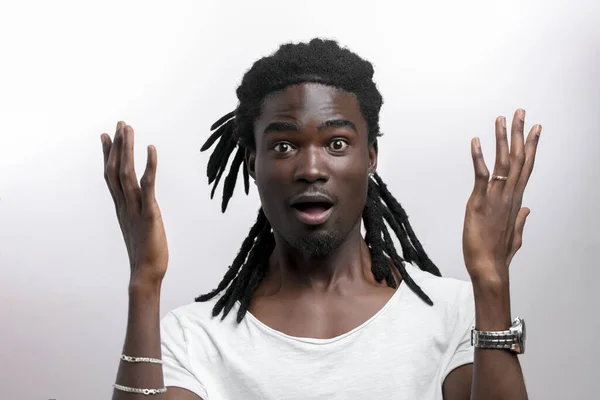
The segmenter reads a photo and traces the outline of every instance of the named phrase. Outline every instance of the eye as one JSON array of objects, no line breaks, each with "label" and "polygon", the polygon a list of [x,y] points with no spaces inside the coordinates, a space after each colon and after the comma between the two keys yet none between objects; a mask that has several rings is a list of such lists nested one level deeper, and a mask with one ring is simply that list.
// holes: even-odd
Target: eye
[{"label": "eye", "polygon": [[341,152],[345,150],[347,148],[348,144],[346,140],[342,139],[335,139],[330,142],[329,146],[332,151],[337,152]]},{"label": "eye", "polygon": [[292,150],[293,150],[293,148],[291,144],[284,142],[278,142],[271,148],[277,152],[282,153],[286,153]]}]

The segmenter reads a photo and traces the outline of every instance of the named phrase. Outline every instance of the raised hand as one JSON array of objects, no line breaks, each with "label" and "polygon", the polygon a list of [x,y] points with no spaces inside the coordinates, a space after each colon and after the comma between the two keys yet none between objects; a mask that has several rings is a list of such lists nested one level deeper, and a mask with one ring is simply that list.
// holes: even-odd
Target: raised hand
[{"label": "raised hand", "polygon": [[128,252],[130,265],[130,285],[160,285],[167,269],[168,261],[168,247],[164,227],[160,210],[155,198],[155,181],[157,165],[157,156],[156,149],[152,146],[147,147],[147,164],[143,175],[139,183],[134,169],[134,132],[132,127],[127,125],[123,122],[118,122],[113,142],[107,133],[101,135],[104,157],[105,179],[114,202],[118,219]]},{"label": "raised hand", "polygon": [[511,127],[510,149],[507,135],[506,120],[503,116],[496,119],[496,159],[493,173],[491,177],[483,157],[479,139],[475,138],[471,143],[471,149],[475,173],[475,182],[473,191],[467,203],[463,235],[463,254],[467,269],[472,279],[490,278],[491,279],[508,279],[508,267],[513,257],[521,246],[525,221],[530,212],[529,208],[521,207],[524,191],[533,169],[541,129],[541,125],[535,125],[524,141],[524,128],[525,110],[516,110]]}]

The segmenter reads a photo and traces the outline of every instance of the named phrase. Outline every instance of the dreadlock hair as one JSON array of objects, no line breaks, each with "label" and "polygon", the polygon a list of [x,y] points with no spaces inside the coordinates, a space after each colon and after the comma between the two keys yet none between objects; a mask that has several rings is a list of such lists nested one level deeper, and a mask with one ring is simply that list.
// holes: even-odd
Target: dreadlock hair
[{"label": "dreadlock hair", "polygon": [[[302,83],[320,83],[352,93],[356,96],[361,112],[367,123],[369,144],[373,144],[381,134],[379,128],[379,111],[384,101],[373,80],[374,71],[372,65],[347,49],[340,47],[336,41],[314,39],[307,43],[282,45],[276,52],[255,62],[249,71],[245,74],[237,91],[238,107],[215,122],[211,127],[212,133],[200,150],[205,151],[217,143],[207,165],[208,182],[213,185],[211,193],[212,198],[234,152],[234,156],[223,185],[222,210],[224,213],[233,194],[240,168],[242,169],[245,193],[249,194],[249,176],[245,159],[245,149],[255,150],[253,125],[260,112],[265,96],[291,85]],[[367,198],[362,217],[365,230],[365,241],[369,248],[372,261],[372,271],[379,282],[385,280],[389,287],[395,288],[396,284],[390,266],[390,260],[410,289],[429,305],[433,303],[406,271],[405,261],[417,265],[420,269],[441,277],[440,272],[427,255],[409,223],[407,214],[377,173],[369,179]],[[269,258],[275,246],[275,242],[271,226],[261,207],[256,221],[223,279],[214,290],[195,299],[199,302],[207,301],[225,291],[213,307],[213,317],[222,313],[222,320],[226,317],[236,302],[241,302],[236,318],[238,323],[242,321],[248,309],[253,292],[264,278]],[[402,256],[396,251],[388,225],[399,240],[402,250]]]}]

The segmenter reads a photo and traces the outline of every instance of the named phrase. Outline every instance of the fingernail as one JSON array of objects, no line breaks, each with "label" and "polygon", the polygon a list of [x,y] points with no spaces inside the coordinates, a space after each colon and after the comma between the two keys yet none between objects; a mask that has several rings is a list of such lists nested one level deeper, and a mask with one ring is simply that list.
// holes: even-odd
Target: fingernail
[{"label": "fingernail", "polygon": [[501,126],[504,128],[506,128],[506,119],[507,118],[503,117],[501,119]]},{"label": "fingernail", "polygon": [[542,127],[541,125],[538,125],[536,131],[536,136],[538,136],[539,137],[541,133]]},{"label": "fingernail", "polygon": [[481,147],[480,140],[477,136],[475,139],[475,144],[477,148],[480,148]]}]

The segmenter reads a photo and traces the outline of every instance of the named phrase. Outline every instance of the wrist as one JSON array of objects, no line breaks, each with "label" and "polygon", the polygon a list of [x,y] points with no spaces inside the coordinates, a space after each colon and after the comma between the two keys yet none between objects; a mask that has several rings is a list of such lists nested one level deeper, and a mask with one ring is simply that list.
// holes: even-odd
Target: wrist
[{"label": "wrist", "polygon": [[130,299],[150,300],[153,298],[158,298],[160,297],[162,282],[149,281],[137,280],[132,280],[129,284],[128,290]]},{"label": "wrist", "polygon": [[499,331],[508,329],[511,324],[510,288],[508,279],[496,276],[482,279],[472,280],[475,304],[475,328],[478,330]]}]

